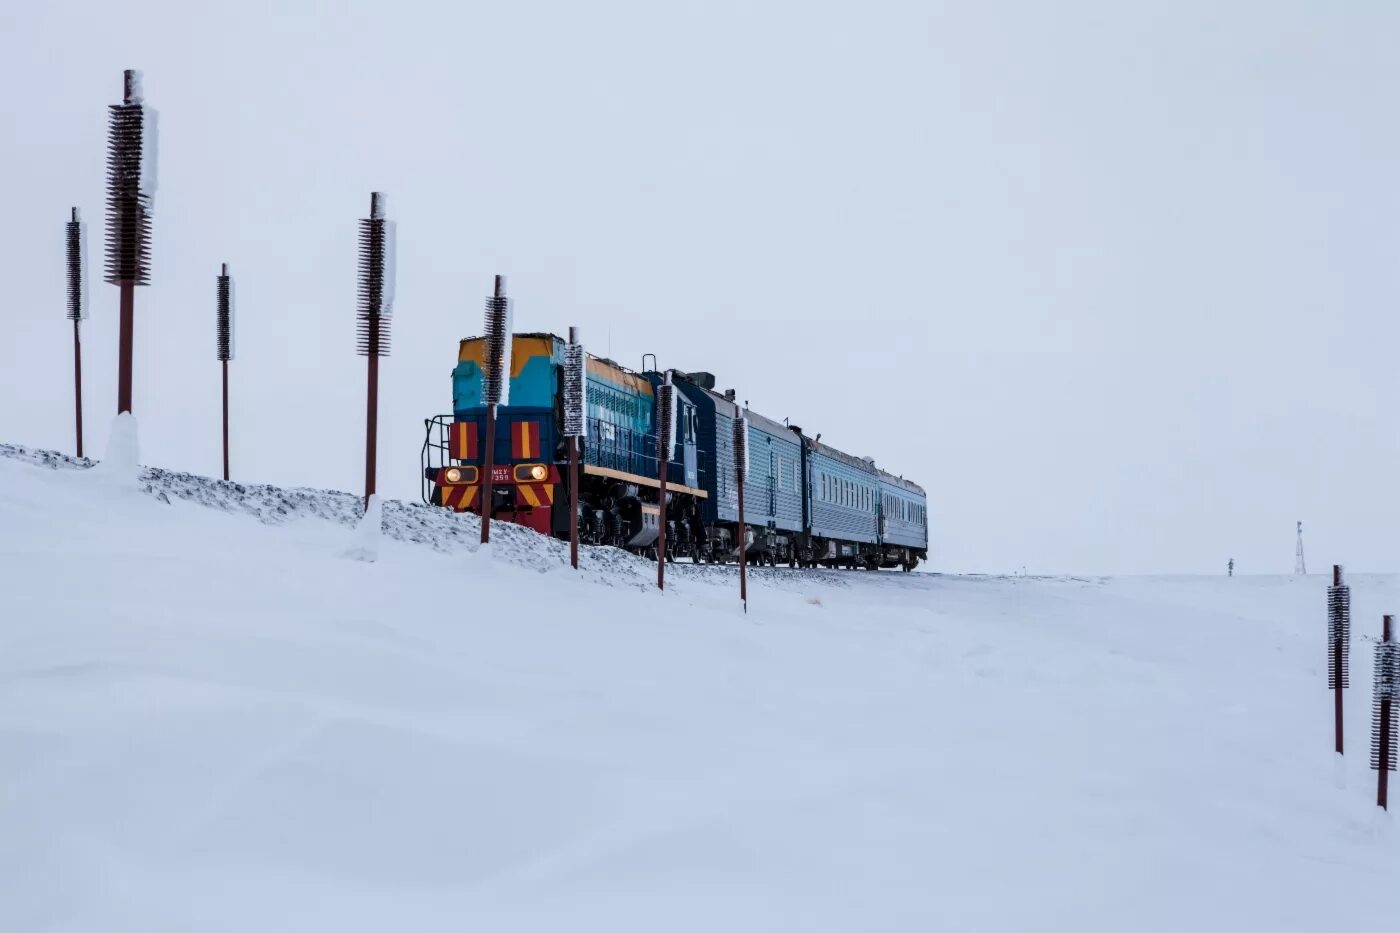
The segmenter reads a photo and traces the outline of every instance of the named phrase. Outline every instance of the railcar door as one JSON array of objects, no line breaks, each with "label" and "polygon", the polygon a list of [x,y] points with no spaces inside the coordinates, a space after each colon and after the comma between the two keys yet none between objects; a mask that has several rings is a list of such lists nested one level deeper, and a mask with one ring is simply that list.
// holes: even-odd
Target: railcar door
[{"label": "railcar door", "polygon": [[768,497],[769,503],[768,512],[770,516],[777,516],[776,488],[777,484],[777,452],[770,449],[770,461],[767,481],[768,487]]},{"label": "railcar door", "polygon": [[[698,434],[698,417],[694,406],[682,401],[679,414],[683,441],[683,454],[684,484],[693,488],[699,488],[696,441]],[[676,395],[678,401],[681,397],[678,391]]]}]

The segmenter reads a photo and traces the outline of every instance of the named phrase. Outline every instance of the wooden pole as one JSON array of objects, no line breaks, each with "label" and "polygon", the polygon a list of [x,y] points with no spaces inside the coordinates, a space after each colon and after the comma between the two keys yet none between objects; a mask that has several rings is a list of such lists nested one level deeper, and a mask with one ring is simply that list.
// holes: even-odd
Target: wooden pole
[{"label": "wooden pole", "polygon": [[665,375],[657,395],[657,418],[658,502],[658,543],[657,548],[658,588],[664,591],[664,576],[666,560],[667,494],[667,484],[670,454],[674,441],[671,435],[672,423],[675,413],[675,392],[669,370]]},{"label": "wooden pole", "polygon": [[658,588],[664,590],[664,578],[666,551],[667,476],[669,459],[658,444],[659,476],[658,505]]},{"label": "wooden pole", "polygon": [[[1343,641],[1339,633],[1335,633],[1332,642],[1334,681],[1334,716],[1335,750],[1338,755],[1344,754],[1343,673]],[[1341,587],[1341,565],[1333,565],[1333,587]]]},{"label": "wooden pole", "polygon": [[744,492],[745,474],[741,467],[737,472],[738,504],[739,565],[739,575],[741,599],[745,614],[747,611],[746,578],[746,531],[744,511]]},{"label": "wooden pole", "polygon": [[[378,365],[379,356],[376,343],[375,351],[368,354],[367,383],[366,459],[365,492],[365,507],[367,512],[369,505],[369,499],[376,493]],[[371,329],[378,330],[378,318],[370,318]]]},{"label": "wooden pole", "polygon": [[494,496],[493,487],[493,478],[495,458],[496,404],[487,404],[486,409],[486,423],[484,461],[484,471],[482,481],[482,501],[480,505],[481,525],[480,544],[489,544],[491,516]]},{"label": "wooden pole", "polygon": [[568,439],[569,470],[570,538],[570,558],[572,568],[576,570],[578,566],[578,547],[579,543],[578,532],[579,495],[578,488],[578,438],[571,435]]},{"label": "wooden pole", "polygon": [[221,363],[222,371],[222,430],[223,452],[223,479],[227,482],[230,478],[229,438],[229,380],[228,361],[224,359]]},{"label": "wooden pole", "polygon": [[74,367],[75,389],[76,450],[77,458],[83,458],[83,433],[81,359],[80,326],[80,321],[75,318],[73,324]]},{"label": "wooden pole", "polygon": [[573,569],[578,569],[579,464],[579,433],[585,429],[587,415],[585,399],[586,395],[586,363],[580,343],[580,335],[578,327],[570,326],[566,355],[564,428],[568,432],[569,484],[568,498],[570,509],[569,529],[570,539],[570,559]]},{"label": "wooden pole", "polygon": [[[1387,692],[1379,698],[1378,749],[1378,771],[1377,804],[1383,809],[1388,809],[1388,778],[1391,743],[1396,739],[1390,733],[1392,699]],[[1386,614],[1383,618],[1383,643],[1391,642],[1393,616]]]},{"label": "wooden pole", "polygon": [[134,338],[134,293],[135,283],[129,279],[118,283],[120,293],[118,394],[117,403],[118,413],[132,412],[132,361]]}]

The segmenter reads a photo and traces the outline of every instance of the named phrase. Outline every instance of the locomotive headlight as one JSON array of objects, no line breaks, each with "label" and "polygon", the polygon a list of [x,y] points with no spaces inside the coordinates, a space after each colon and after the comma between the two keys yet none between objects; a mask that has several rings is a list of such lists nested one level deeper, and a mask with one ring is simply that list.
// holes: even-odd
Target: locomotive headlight
[{"label": "locomotive headlight", "polygon": [[457,468],[450,468],[445,472],[444,477],[447,482],[455,484],[461,482],[463,474],[461,470]]},{"label": "locomotive headlight", "polygon": [[514,467],[513,474],[516,482],[536,482],[545,480],[548,476],[548,467],[542,464],[519,464]]},{"label": "locomotive headlight", "polygon": [[530,470],[530,475],[532,479],[537,481],[545,479],[547,475],[547,470],[545,466],[541,465],[533,465]]}]

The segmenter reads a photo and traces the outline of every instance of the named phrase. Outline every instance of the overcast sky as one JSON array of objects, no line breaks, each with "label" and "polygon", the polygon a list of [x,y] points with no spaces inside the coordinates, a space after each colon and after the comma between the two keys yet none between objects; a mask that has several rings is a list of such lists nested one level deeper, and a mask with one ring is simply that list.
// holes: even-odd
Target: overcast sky
[{"label": "overcast sky", "polygon": [[[423,417],[448,411],[457,339],[476,334],[493,273],[508,274],[517,330],[582,331],[590,349],[636,367],[645,351],[676,368],[710,370],[759,410],[926,486],[935,569],[998,572],[1219,572],[1232,555],[1243,573],[1291,571],[1294,520],[1303,519],[1312,568],[1338,560],[1357,570],[1395,570],[1400,520],[1396,366],[1400,141],[1395,104],[1400,7],[1390,2],[923,2],[193,3],[10,3],[0,15],[0,75],[7,89],[0,151],[9,221],[0,225],[6,332],[0,347],[0,440],[72,450],[71,334],[63,315],[62,224],[75,203],[90,221],[91,272],[100,277],[106,106],[120,100],[122,68],[139,67],[162,125],[152,287],[138,291],[136,408],[146,463],[215,475],[220,459],[213,302],[219,262],[230,262],[239,295],[232,415],[235,479],[362,489],[364,361],[354,354],[356,223],[380,189],[400,230],[394,351],[382,368],[380,491],[416,499]],[[116,288],[94,281],[85,338],[87,445],[100,455],[115,406]]]}]

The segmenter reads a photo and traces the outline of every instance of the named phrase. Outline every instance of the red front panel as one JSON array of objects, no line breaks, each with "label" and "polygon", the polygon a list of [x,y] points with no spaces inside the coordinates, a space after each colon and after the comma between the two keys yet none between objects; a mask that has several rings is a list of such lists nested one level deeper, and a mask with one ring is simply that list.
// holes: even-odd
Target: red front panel
[{"label": "red front panel", "polygon": [[453,422],[450,427],[449,447],[450,456],[454,459],[462,461],[474,461],[480,457],[480,452],[478,440],[478,425],[473,422]]},{"label": "red front panel", "polygon": [[511,423],[511,444],[512,458],[516,460],[536,460],[541,459],[540,443],[540,426],[537,420],[520,420]]}]

